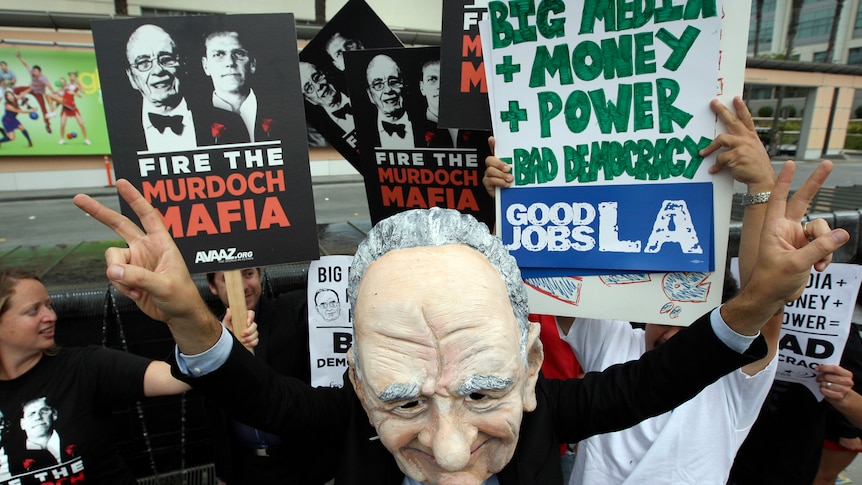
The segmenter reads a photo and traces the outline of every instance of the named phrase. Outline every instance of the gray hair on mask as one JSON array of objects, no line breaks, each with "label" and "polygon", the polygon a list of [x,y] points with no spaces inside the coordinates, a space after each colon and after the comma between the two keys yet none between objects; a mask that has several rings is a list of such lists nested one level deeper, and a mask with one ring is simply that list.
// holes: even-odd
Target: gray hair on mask
[{"label": "gray hair on mask", "polygon": [[[527,293],[516,261],[508,252],[500,239],[490,234],[488,228],[473,217],[454,210],[435,207],[428,209],[415,209],[399,213],[377,223],[358,247],[349,271],[348,294],[352,319],[355,325],[355,309],[359,284],[369,265],[390,251],[416,247],[430,247],[454,244],[462,244],[481,252],[495,268],[503,278],[519,329],[520,348],[523,362],[526,367],[526,347],[529,330]],[[359,378],[358,357],[354,339],[353,354]]]}]

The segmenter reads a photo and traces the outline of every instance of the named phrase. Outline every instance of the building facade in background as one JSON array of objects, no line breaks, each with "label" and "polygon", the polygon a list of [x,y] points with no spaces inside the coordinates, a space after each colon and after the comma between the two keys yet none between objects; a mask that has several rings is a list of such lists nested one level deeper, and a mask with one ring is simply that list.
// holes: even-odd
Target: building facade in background
[{"label": "building facade in background", "polygon": [[[793,50],[791,58],[801,61],[862,65],[862,11],[859,0],[803,0],[796,35],[793,42]],[[763,0],[760,34],[757,40],[757,54],[770,56],[785,53],[788,46],[788,31],[791,25],[792,0]],[[749,33],[748,52],[752,56],[755,51],[756,11],[757,0],[752,0],[752,9]],[[836,12],[841,3],[841,12],[835,32],[834,47],[831,59],[827,59],[827,52]]]}]

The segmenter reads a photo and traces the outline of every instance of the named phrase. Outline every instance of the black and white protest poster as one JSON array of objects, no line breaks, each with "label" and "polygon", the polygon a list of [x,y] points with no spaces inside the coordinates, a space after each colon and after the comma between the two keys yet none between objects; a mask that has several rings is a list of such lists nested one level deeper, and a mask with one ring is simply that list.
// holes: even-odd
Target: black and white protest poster
[{"label": "black and white protest poster", "polygon": [[440,52],[438,47],[417,48],[379,49],[349,52],[347,56],[347,70],[353,74],[348,79],[355,109],[363,175],[372,223],[407,209],[438,207],[450,208],[474,216],[489,227],[493,227],[493,201],[482,185],[486,157],[490,152],[487,131],[439,128],[436,121],[439,106]]},{"label": "black and white protest poster", "polygon": [[402,43],[364,0],[350,0],[331,18],[300,52],[300,75],[307,120],[357,171],[361,172],[354,114],[347,83],[348,76],[359,75],[346,70],[345,56],[347,52],[369,48],[393,48],[402,47]]},{"label": "black and white protest poster", "polygon": [[[115,169],[118,178],[128,179],[158,211],[192,272],[222,271],[254,266],[315,259],[319,254],[299,74],[293,14],[269,14],[125,19],[92,22],[92,26]],[[127,204],[121,203],[123,213],[137,220]]]},{"label": "black and white protest poster", "polygon": [[441,32],[441,93],[439,126],[449,128],[458,128],[490,131],[492,128],[488,96],[488,90],[478,22],[487,14],[487,0],[443,0],[443,18]]},{"label": "black and white protest poster", "polygon": [[318,260],[310,262],[307,285],[308,304],[309,350],[311,374],[311,385],[315,387],[341,387],[343,383],[343,375],[347,368],[347,352],[352,344],[353,335],[350,305],[347,295],[348,273],[353,257],[345,255],[321,256]]},{"label": "black and white protest poster", "polygon": [[[801,383],[820,400],[824,398],[814,370],[817,366],[826,364],[839,365],[852,324],[852,319],[862,278],[862,266],[856,264],[832,263],[822,272],[811,270],[808,282],[801,296],[785,305],[778,347],[778,365],[775,379],[784,381]],[[731,269],[734,276],[739,279],[738,258],[731,258]]]},{"label": "black and white protest poster", "polygon": [[698,154],[723,128],[708,105],[715,97],[729,107],[734,96],[742,93],[750,3],[743,1],[726,11],[721,0],[689,3],[687,8],[671,4],[611,3],[594,0],[571,3],[533,0],[517,4],[492,0],[479,27],[498,157],[513,165],[514,186],[498,191],[496,227],[500,236],[520,265],[530,288],[530,309],[537,313],[644,321],[685,326],[720,302],[726,254],[732,183],[730,174],[709,175],[715,157],[703,158]]}]

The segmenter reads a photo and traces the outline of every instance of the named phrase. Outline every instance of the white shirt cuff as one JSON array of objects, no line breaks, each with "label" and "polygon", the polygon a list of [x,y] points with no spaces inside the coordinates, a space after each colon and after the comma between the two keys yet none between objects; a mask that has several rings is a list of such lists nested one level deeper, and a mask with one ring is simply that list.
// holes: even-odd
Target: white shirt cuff
[{"label": "white shirt cuff", "polygon": [[209,349],[201,353],[192,355],[182,354],[176,346],[175,350],[175,354],[178,366],[181,372],[187,376],[198,377],[212,372],[218,369],[228,358],[233,346],[233,339],[228,330],[222,326],[222,333],[219,340]]},{"label": "white shirt cuff", "polygon": [[760,334],[759,332],[755,335],[751,336],[743,335],[736,332],[728,326],[721,316],[720,311],[720,307],[716,307],[712,312],[710,316],[710,320],[713,330],[720,340],[726,345],[739,353],[744,353]]}]

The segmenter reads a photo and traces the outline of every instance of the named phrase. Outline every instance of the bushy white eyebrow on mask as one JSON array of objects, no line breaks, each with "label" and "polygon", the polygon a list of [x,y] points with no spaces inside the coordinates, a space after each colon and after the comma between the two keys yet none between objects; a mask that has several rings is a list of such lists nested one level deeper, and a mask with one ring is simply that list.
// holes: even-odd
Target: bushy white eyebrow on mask
[{"label": "bushy white eyebrow on mask", "polygon": [[[467,377],[464,381],[458,388],[456,393],[464,397],[473,393],[492,391],[504,391],[510,388],[515,381],[511,378],[505,378],[493,375],[477,375]],[[378,399],[382,402],[386,403],[402,401],[420,398],[419,387],[418,383],[394,383],[386,387],[382,392],[378,394]]]},{"label": "bushy white eyebrow on mask", "polygon": [[464,396],[474,393],[486,391],[502,391],[510,388],[514,382],[514,378],[505,378],[493,375],[474,375],[466,378],[462,384],[458,387],[457,392],[459,395]]},{"label": "bushy white eyebrow on mask", "polygon": [[416,383],[395,383],[388,386],[378,395],[378,399],[383,403],[395,402],[412,399],[415,399],[419,397],[419,385]]}]

